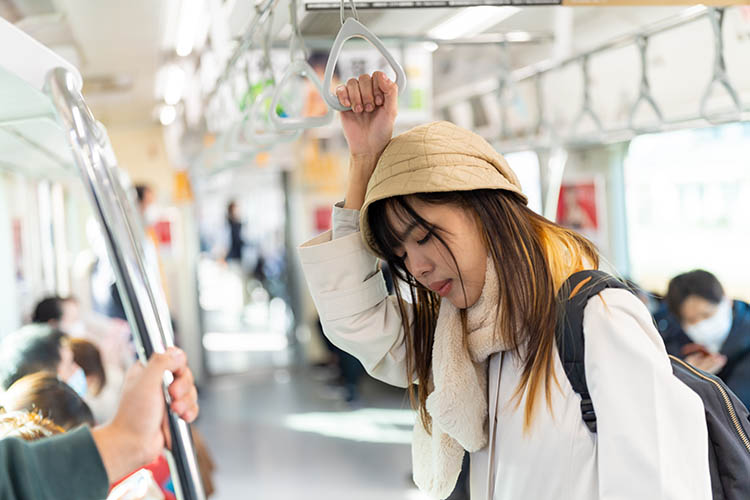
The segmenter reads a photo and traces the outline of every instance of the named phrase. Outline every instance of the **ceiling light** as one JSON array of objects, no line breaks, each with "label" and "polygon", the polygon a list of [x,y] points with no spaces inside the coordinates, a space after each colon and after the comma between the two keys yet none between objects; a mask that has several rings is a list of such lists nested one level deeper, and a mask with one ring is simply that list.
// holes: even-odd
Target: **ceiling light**
[{"label": "ceiling light", "polygon": [[456,14],[427,32],[429,37],[437,39],[453,39],[478,34],[515,14],[521,10],[520,8],[507,6],[500,7],[492,6],[479,6],[465,8],[461,10]]},{"label": "ceiling light", "polygon": [[170,105],[166,105],[161,108],[159,116],[160,122],[163,126],[167,126],[173,123],[176,118],[176,108]]},{"label": "ceiling light", "polygon": [[432,41],[428,41],[423,43],[423,47],[426,51],[431,52],[435,52],[439,48],[438,44]]}]

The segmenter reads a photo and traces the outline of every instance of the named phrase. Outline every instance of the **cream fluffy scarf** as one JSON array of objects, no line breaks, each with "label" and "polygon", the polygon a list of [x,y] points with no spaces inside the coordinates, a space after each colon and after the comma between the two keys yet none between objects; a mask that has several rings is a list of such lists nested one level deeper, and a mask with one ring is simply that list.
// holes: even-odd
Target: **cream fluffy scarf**
[{"label": "cream fluffy scarf", "polygon": [[465,451],[474,452],[486,446],[488,438],[488,407],[487,396],[488,374],[488,359],[491,354],[506,350],[500,340],[495,340],[496,311],[499,298],[497,275],[492,260],[488,258],[484,287],[478,301],[467,310],[468,342],[468,352],[465,346],[459,309],[446,300],[441,301],[432,354],[432,377],[434,388],[426,400],[426,408],[432,419],[432,435],[427,433],[418,417],[415,425],[412,444],[413,473],[415,482],[420,489],[437,498],[444,499],[453,491],[460,472]]}]

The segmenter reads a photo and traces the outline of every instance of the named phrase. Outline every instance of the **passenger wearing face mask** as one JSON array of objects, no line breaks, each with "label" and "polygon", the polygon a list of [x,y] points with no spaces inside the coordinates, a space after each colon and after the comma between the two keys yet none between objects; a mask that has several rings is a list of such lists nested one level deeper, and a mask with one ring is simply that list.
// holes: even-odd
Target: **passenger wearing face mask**
[{"label": "passenger wearing face mask", "polygon": [[750,405],[750,304],[727,297],[721,284],[713,274],[703,270],[695,270],[676,276],[670,281],[665,299],[666,307],[655,314],[655,319],[669,353],[682,358],[696,367],[719,376],[746,405]]},{"label": "passenger wearing face mask", "polygon": [[0,344],[0,389],[7,390],[13,383],[26,375],[38,372],[45,372],[53,374],[66,383],[82,397],[86,394],[87,390],[86,378],[82,368],[75,363],[68,337],[61,331],[47,324],[34,324],[26,326],[4,338]]},{"label": "passenger wearing face mask", "polygon": [[93,427],[95,423],[92,411],[80,396],[69,385],[62,381],[53,374],[44,372],[38,372],[33,374],[25,376],[13,383],[0,399],[3,408],[9,412],[19,411],[36,412],[43,417],[48,418],[58,426],[67,431],[86,425]]}]

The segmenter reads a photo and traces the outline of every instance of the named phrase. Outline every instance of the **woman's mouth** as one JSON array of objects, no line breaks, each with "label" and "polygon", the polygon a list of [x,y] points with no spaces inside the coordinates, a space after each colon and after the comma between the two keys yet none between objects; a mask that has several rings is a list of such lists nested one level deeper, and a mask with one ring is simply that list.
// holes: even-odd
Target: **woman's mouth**
[{"label": "woman's mouth", "polygon": [[452,287],[452,280],[451,279],[430,283],[429,287],[436,292],[442,297],[445,297],[450,291]]}]

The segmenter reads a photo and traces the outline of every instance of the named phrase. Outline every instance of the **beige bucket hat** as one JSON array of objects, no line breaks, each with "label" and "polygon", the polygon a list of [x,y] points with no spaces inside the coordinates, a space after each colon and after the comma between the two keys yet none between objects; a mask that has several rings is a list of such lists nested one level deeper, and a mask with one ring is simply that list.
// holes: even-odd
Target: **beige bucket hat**
[{"label": "beige bucket hat", "polygon": [[382,154],[368,184],[364,203],[360,213],[360,226],[364,242],[374,254],[379,255],[367,217],[369,206],[376,201],[395,196],[422,193],[495,189],[506,190],[519,194],[527,202],[517,177],[504,158],[485,140],[477,134],[448,122],[442,121],[418,126],[392,139]]}]

